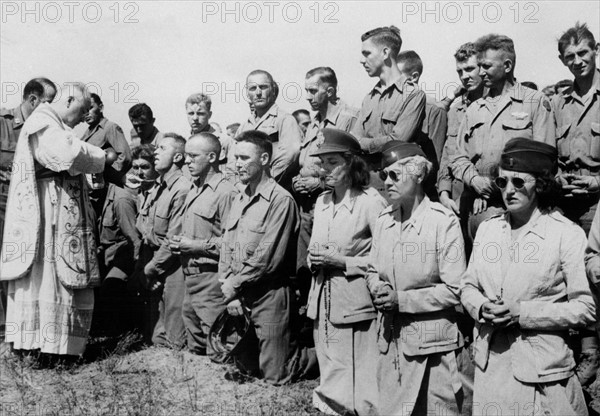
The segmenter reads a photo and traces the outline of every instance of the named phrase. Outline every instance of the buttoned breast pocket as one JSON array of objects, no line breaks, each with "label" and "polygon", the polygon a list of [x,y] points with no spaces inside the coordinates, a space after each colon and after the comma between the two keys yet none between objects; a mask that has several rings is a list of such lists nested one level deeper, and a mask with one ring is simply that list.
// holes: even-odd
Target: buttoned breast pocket
[{"label": "buttoned breast pocket", "polygon": [[194,237],[199,238],[207,238],[210,236],[203,236],[202,234],[206,233],[206,229],[211,227],[207,223],[211,225],[215,223],[216,219],[216,215],[217,207],[211,204],[205,204],[195,211],[194,212],[194,223],[193,225]]},{"label": "buttoned breast pocket", "polygon": [[591,141],[590,156],[597,161],[600,161],[600,123],[591,123]]},{"label": "buttoned breast pocket", "polygon": [[258,257],[262,256],[263,250],[265,250],[263,239],[266,231],[266,227],[263,221],[251,220],[247,220],[244,222],[245,228],[244,232],[246,237],[243,246],[241,247],[243,256],[247,258]]},{"label": "buttoned breast pocket", "polygon": [[266,125],[268,126],[263,126],[260,130],[269,136],[269,138],[272,143],[274,142],[278,142],[279,140],[279,135],[277,127],[274,125]]},{"label": "buttoned breast pocket", "polygon": [[557,147],[559,156],[569,156],[570,152],[569,151],[569,144],[567,138],[570,130],[571,124],[566,124],[558,127],[557,126],[556,133]]},{"label": "buttoned breast pocket", "polygon": [[170,218],[168,209],[162,209],[158,208],[155,214],[154,221],[154,233],[158,236],[162,237],[166,237],[168,231],[169,221]]},{"label": "buttoned breast pocket", "polygon": [[397,106],[388,109],[383,113],[382,118],[382,123],[383,133],[388,134],[391,132],[396,125],[402,111],[402,106]]},{"label": "buttoned breast pocket", "polygon": [[524,119],[513,119],[505,120],[502,125],[504,132],[505,138],[505,142],[513,138],[520,138],[531,139],[533,138],[532,131],[532,120],[528,117]]}]

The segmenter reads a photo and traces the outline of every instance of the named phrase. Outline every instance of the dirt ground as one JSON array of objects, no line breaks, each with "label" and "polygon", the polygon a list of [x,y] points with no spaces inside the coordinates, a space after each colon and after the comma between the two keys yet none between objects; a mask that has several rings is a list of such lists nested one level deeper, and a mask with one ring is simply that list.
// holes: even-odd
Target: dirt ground
[{"label": "dirt ground", "polygon": [[0,416],[43,415],[209,415],[213,416],[272,415],[313,415],[320,414],[310,406],[312,389],[317,385],[317,381],[307,381],[281,387],[274,387],[258,380],[240,382],[227,380],[224,375],[233,366],[215,364],[206,358],[179,351],[152,347],[135,352],[113,351],[86,363],[61,364],[45,369],[36,368],[40,362],[29,357],[22,358],[12,355],[0,358]]}]

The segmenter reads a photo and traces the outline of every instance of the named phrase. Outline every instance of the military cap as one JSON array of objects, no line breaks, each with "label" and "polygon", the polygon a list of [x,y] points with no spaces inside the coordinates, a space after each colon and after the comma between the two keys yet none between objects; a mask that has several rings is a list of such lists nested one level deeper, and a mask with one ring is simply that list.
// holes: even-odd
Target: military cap
[{"label": "military cap", "polygon": [[395,140],[387,142],[382,148],[381,153],[382,153],[381,168],[385,168],[402,159],[409,157],[418,155],[427,158],[424,152],[418,144],[403,142]]},{"label": "military cap", "polygon": [[342,130],[329,128],[325,128],[321,130],[324,140],[316,151],[311,154],[311,156],[316,156],[328,153],[343,153],[347,152],[358,155],[362,153],[359,142],[350,134]]},{"label": "military cap", "polygon": [[513,138],[506,143],[501,156],[500,168],[506,170],[536,174],[547,172],[556,173],[558,168],[558,150],[553,146],[545,143],[524,138]]}]

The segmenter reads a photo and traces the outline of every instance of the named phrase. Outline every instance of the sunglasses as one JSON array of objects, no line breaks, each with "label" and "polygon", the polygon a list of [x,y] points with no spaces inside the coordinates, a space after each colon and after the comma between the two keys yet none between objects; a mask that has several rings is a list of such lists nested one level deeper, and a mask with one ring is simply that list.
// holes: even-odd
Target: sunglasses
[{"label": "sunglasses", "polygon": [[[510,181],[515,189],[519,190],[523,188],[524,187],[527,180],[519,177],[511,177]],[[507,187],[509,179],[506,177],[501,176],[496,178],[495,177],[494,181],[497,187],[501,189],[505,189]]]},{"label": "sunglasses", "polygon": [[398,182],[399,178],[397,173],[393,171],[385,172],[387,171],[381,170],[379,172],[379,176],[381,179],[381,180],[385,182],[389,176],[390,179],[394,182]]}]

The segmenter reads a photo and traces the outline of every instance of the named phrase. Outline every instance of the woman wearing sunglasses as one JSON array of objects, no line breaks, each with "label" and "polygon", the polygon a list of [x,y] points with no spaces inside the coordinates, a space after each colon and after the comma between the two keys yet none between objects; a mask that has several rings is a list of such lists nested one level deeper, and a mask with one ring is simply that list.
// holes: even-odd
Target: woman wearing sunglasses
[{"label": "woman wearing sunglasses", "polygon": [[417,143],[388,142],[382,149],[382,167],[381,176],[392,204],[381,213],[376,222],[371,253],[372,264],[369,269],[367,280],[377,278],[386,284],[379,289],[374,303],[379,312],[378,338],[379,356],[377,371],[380,415],[424,415],[428,414],[459,415],[462,402],[461,380],[457,369],[456,352],[463,344],[456,321],[456,308],[460,302],[460,280],[466,266],[464,243],[458,218],[441,204],[429,200],[424,191],[423,185],[432,169],[432,164]]},{"label": "woman wearing sunglasses", "polygon": [[319,156],[327,190],[320,195],[316,201],[312,234],[309,246],[308,262],[313,274],[307,307],[307,316],[314,320],[314,338],[320,373],[320,385],[314,390],[313,403],[316,408],[327,414],[348,414],[371,415],[377,414],[376,403],[378,395],[374,369],[376,364],[377,354],[375,317],[376,313],[372,300],[380,284],[377,278],[365,279],[373,229],[377,217],[387,204],[377,191],[368,185],[370,176],[367,166],[360,156],[361,150],[358,142],[352,135],[340,130],[326,128],[322,130],[324,141],[311,156]]},{"label": "woman wearing sunglasses", "polygon": [[476,322],[474,352],[475,369],[474,402],[480,407],[473,414],[483,414],[492,411],[496,414],[519,414],[588,415],[580,385],[574,373],[575,365],[572,352],[566,342],[569,328],[582,327],[594,322],[595,309],[586,276],[584,261],[586,238],[583,230],[553,209],[560,190],[554,179],[557,168],[557,150],[551,145],[516,137],[505,144],[495,183],[500,189],[507,212],[483,222],[477,234],[470,262],[462,281],[461,301]]}]

